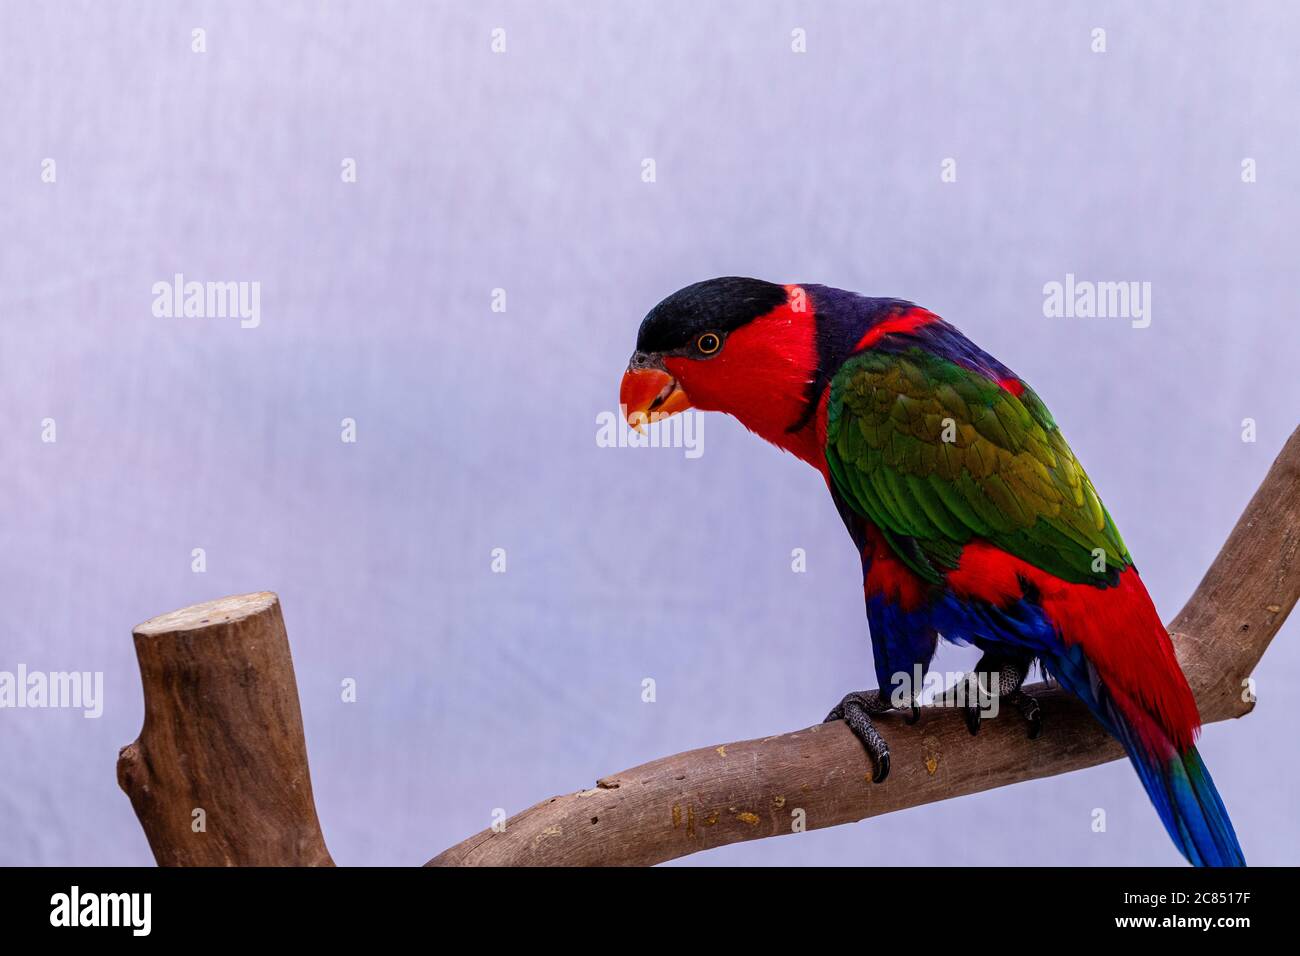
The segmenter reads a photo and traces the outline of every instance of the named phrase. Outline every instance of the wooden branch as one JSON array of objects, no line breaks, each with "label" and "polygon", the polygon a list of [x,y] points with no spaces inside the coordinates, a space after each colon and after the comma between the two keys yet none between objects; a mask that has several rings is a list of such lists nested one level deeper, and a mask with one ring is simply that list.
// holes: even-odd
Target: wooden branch
[{"label": "wooden branch", "polygon": [[[891,750],[891,777],[882,785],[870,783],[871,768],[862,747],[842,722],[817,725],[789,734],[710,747],[671,756],[601,779],[593,789],[550,799],[510,818],[501,833],[487,829],[438,855],[426,865],[556,865],[653,864],[725,844],[790,833],[801,810],[808,829],[833,826],[905,808],[1097,765],[1124,755],[1079,702],[1057,688],[1029,687],[1043,701],[1044,736],[1029,742],[1022,722],[1006,718],[987,722],[977,737],[970,736],[957,709],[930,711],[913,727],[887,717],[880,719]],[[1171,625],[1171,636],[1206,723],[1241,716],[1254,707],[1243,685],[1300,594],[1300,432],[1290,438],[1190,601]]]},{"label": "wooden branch", "polygon": [[[716,846],[791,832],[797,819],[810,830],[1095,765],[1123,756],[1080,703],[1058,689],[1037,685],[1047,728],[1039,741],[1026,740],[1023,724],[1013,719],[989,721],[973,739],[956,710],[932,710],[914,727],[884,716],[892,757],[891,778],[883,785],[870,784],[871,767],[861,747],[842,722],[815,725],[799,732],[684,752],[601,779],[593,789],[553,798],[510,818],[501,832],[486,830],[435,857],[428,865],[553,865],[652,864]],[[145,722],[140,737],[120,752],[117,773],[161,865],[333,865],[321,834],[312,796],[294,673],[278,598],[266,592],[211,601],[154,618],[133,630],[145,694]],[[1206,723],[1246,714],[1253,706],[1245,681],[1300,596],[1300,435],[1299,429],[1287,443],[1190,601],[1171,625],[1171,634]]]},{"label": "wooden branch", "polygon": [[333,865],[319,827],[313,799],[294,672],[279,602],[274,594],[263,592],[212,601],[159,616],[134,628],[133,636],[144,688],[145,716],[140,738],[120,751],[117,769],[119,784],[129,796],[159,865]]}]

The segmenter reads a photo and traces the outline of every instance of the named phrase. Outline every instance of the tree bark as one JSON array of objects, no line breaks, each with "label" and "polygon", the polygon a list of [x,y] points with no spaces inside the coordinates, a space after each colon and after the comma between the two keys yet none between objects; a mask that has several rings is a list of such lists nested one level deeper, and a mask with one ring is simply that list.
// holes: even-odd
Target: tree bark
[{"label": "tree bark", "polygon": [[[426,865],[649,865],[729,843],[842,824],[901,809],[1096,765],[1124,755],[1080,703],[1056,687],[1028,687],[1041,700],[1045,730],[1040,740],[1027,740],[1024,724],[1013,712],[988,722],[971,738],[958,711],[936,708],[911,727],[889,715],[879,718],[891,748],[892,770],[885,784],[871,784],[871,766],[860,744],[842,722],[820,724],[792,733],[688,751],[603,778],[591,789],[549,799],[439,854]],[[333,865],[321,834],[311,790],[294,674],[278,599],[264,592],[213,601],[154,618],[133,631],[145,693],[145,724],[138,740],[121,751],[117,771],[160,865]],[[1179,657],[1206,723],[1244,715],[1254,707],[1250,673],[1300,596],[1300,435],[1298,429],[1288,441],[1191,599],[1169,628]]]},{"label": "tree bark", "polygon": [[[1041,700],[1045,729],[1039,740],[1027,740],[1024,723],[1012,712],[986,723],[977,737],[970,736],[957,709],[930,710],[912,727],[888,714],[878,720],[891,749],[891,775],[882,785],[871,784],[871,767],[862,747],[841,720],[781,735],[708,747],[667,757],[603,778],[591,789],[549,799],[509,818],[500,833],[489,828],[436,856],[426,865],[649,865],[725,844],[792,833],[798,821],[808,829],[834,826],[893,811],[1092,766],[1123,757],[1122,748],[1104,732],[1080,702],[1058,689],[1040,684],[1027,689]],[[1253,688],[1246,680],[1300,594],[1300,432],[1294,432],[1189,602],[1169,629],[1205,723],[1242,716],[1253,708]]]},{"label": "tree bark", "polygon": [[140,738],[120,751],[117,769],[120,787],[128,794],[159,865],[333,865],[322,836],[313,800],[293,664],[277,596],[264,592],[216,600],[159,616],[134,628],[133,636],[144,688],[145,716]]}]

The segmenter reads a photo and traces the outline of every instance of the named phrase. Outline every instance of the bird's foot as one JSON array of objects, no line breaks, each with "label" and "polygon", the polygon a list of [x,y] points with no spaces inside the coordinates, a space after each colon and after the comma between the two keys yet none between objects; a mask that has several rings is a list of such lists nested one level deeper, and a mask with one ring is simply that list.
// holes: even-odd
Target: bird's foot
[{"label": "bird's foot", "polygon": [[[889,774],[890,766],[889,748],[870,717],[897,709],[878,689],[849,693],[828,715],[823,722],[844,720],[867,751],[872,761],[874,770],[872,779],[874,783],[882,783]],[[909,714],[905,719],[910,725],[919,719],[919,705],[913,700]]]},{"label": "bird's foot", "polygon": [[967,726],[972,735],[978,734],[985,712],[989,711],[995,716],[1002,702],[1012,704],[1027,723],[1029,739],[1036,739],[1042,732],[1041,707],[1036,699],[1021,689],[1029,668],[1029,661],[1013,660],[986,652],[972,673],[968,674],[964,710]]}]

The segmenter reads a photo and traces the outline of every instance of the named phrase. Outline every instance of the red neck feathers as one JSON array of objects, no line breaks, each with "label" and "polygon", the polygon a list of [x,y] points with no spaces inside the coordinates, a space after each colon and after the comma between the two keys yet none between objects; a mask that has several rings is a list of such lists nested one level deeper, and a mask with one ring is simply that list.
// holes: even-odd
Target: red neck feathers
[{"label": "red neck feathers", "polygon": [[731,332],[718,356],[705,362],[669,357],[664,364],[684,389],[695,408],[729,413],[757,435],[824,471],[824,415],[817,415],[793,433],[789,429],[806,419],[809,386],[816,378],[818,359],[814,306],[811,298],[800,286],[786,286],[787,302]]}]

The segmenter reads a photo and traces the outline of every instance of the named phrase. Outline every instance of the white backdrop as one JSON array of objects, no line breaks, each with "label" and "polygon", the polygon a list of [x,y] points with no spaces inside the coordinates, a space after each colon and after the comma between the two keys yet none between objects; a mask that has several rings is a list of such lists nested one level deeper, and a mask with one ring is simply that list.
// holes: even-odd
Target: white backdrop
[{"label": "white backdrop", "polygon": [[[117,749],[137,735],[143,711],[129,629],[142,619],[198,600],[265,587],[281,594],[295,657],[317,800],[328,844],[340,864],[412,864],[536,801],[668,752],[798,728],[819,719],[847,691],[873,683],[856,559],[818,475],[720,417],[706,419],[704,453],[596,447],[597,414],[615,408],[618,382],[644,311],[682,284],[721,273],[821,283],[913,299],[948,317],[1038,388],[1089,468],[1167,619],[1191,592],[1299,416],[1295,228],[1300,215],[1294,4],[1186,4],[514,3],[338,3],[5,6],[0,37],[0,404],[6,429],[0,448],[0,669],[103,671],[104,714],[0,709],[0,863],[150,863],[152,857],[113,772]],[[1179,861],[1131,770],[1119,764],[817,832],[723,849],[686,863],[1125,864]],[[1206,731],[1202,747],[1252,863],[1297,863],[1295,725],[1300,658],[1293,619],[1261,663],[1256,714]],[[1152,283],[1152,322],[1044,318],[1042,286],[1065,278]],[[154,317],[152,285],[179,272],[194,280],[260,282],[260,322]],[[807,574],[790,573],[794,547],[808,552]],[[506,548],[508,572],[491,573],[492,549]],[[340,442],[341,419],[356,419],[358,441]],[[657,703],[641,703],[643,678],[657,680]],[[1258,442],[1242,442],[1242,419],[1257,421]],[[340,701],[344,679],[357,680],[357,702]],[[1107,810],[1107,832],[1092,832],[1093,809]],[[192,549],[205,549],[207,572],[192,572]]]}]

